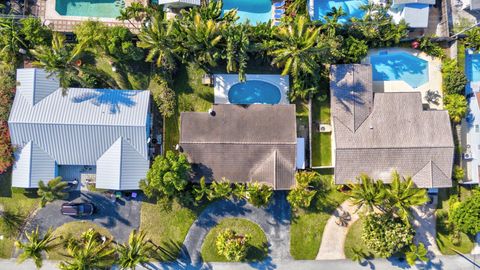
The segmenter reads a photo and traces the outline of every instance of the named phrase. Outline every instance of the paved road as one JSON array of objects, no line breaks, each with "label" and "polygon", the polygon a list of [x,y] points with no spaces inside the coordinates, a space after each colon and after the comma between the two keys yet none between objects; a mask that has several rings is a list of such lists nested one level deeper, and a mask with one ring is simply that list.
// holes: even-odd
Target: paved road
[{"label": "paved road", "polygon": [[[457,270],[480,270],[480,256],[473,256],[469,255],[464,257],[460,256],[440,256],[436,258],[431,262],[427,264],[420,264],[410,268],[406,263],[393,260],[381,259],[375,259],[361,265],[349,260],[317,260],[305,261],[283,260],[273,260],[268,262],[258,263],[211,263],[194,266],[179,262],[166,264],[150,264],[148,268],[138,267],[137,270],[166,270],[187,269],[191,270],[200,269],[225,270],[248,270],[252,269],[271,270],[277,269],[282,270],[375,270],[421,269],[423,270],[434,269]],[[0,270],[30,270],[35,269],[34,265],[32,261],[28,261],[23,264],[17,265],[14,260],[0,260]],[[57,266],[59,262],[45,261],[41,270],[58,270]],[[118,268],[112,267],[112,270]]]},{"label": "paved road", "polygon": [[244,218],[256,223],[262,228],[266,235],[269,246],[268,256],[267,261],[274,259],[290,259],[290,208],[285,197],[287,193],[281,192],[274,192],[272,203],[266,208],[257,208],[243,201],[218,201],[211,204],[203,211],[191,227],[184,242],[184,248],[180,260],[195,265],[201,265],[201,257],[200,252],[204,239],[210,230],[223,219],[233,217],[240,218]]},{"label": "paved road", "polygon": [[126,241],[131,230],[139,228],[140,216],[141,202],[137,200],[133,200],[127,201],[123,199],[113,202],[103,195],[99,193],[87,192],[73,192],[70,197],[70,200],[77,201],[90,201],[94,203],[97,209],[95,214],[91,217],[77,218],[61,215],[60,210],[61,204],[67,201],[62,200],[56,201],[37,211],[32,219],[27,226],[26,231],[32,231],[37,225],[42,233],[46,232],[51,227],[56,228],[68,222],[84,220],[90,221],[108,229],[117,241]]},{"label": "paved road", "polygon": [[[335,210],[325,226],[319,251],[317,255],[316,260],[330,260],[345,259],[346,257],[344,251],[344,245],[348,231],[352,224],[359,219],[359,215],[355,212],[357,208],[351,205],[350,201],[345,201]],[[336,224],[336,222],[343,211],[350,213],[351,219],[347,227],[343,227]]]}]

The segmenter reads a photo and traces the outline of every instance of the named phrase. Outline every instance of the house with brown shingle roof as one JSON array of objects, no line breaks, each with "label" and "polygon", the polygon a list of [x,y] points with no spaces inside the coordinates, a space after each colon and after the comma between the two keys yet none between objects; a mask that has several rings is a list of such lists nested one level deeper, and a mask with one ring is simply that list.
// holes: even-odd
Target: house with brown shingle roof
[{"label": "house with brown shingle roof", "polygon": [[195,174],[194,180],[204,176],[208,182],[225,178],[233,182],[245,183],[250,182],[258,182],[270,185],[277,190],[283,190],[290,189],[294,184],[294,176],[296,169],[296,149],[297,145],[295,105],[266,105],[256,104],[247,106],[227,104],[214,105],[211,112],[181,112],[180,150],[186,154]]},{"label": "house with brown shingle roof", "polygon": [[421,100],[421,93],[415,92],[375,93],[372,89],[372,69],[370,65],[351,64],[331,66],[331,109],[333,128],[333,144],[335,172],[335,183],[344,184],[354,180],[359,175],[364,173],[376,179],[381,179],[388,182],[391,174],[394,170],[405,176],[411,176],[416,185],[423,188],[433,188],[450,187],[454,153],[454,145],[449,116],[447,111],[439,110],[424,110]]}]

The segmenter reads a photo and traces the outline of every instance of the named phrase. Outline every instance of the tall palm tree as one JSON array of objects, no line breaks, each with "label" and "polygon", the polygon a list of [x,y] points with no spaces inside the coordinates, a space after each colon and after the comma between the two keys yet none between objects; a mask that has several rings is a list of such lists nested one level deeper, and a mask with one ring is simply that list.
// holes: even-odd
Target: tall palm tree
[{"label": "tall palm tree", "polygon": [[69,239],[66,250],[68,253],[63,255],[67,257],[67,261],[62,261],[59,266],[61,270],[91,270],[104,269],[113,265],[115,249],[111,247],[112,241],[111,239],[102,239],[101,235],[92,228],[81,234],[81,239]]},{"label": "tall palm tree", "polygon": [[323,23],[322,28],[326,30],[327,34],[329,37],[333,37],[336,35],[337,29],[341,28],[342,24],[339,23],[339,18],[347,14],[346,13],[342,7],[337,8],[333,7],[331,11],[327,13],[327,14],[324,18],[325,22]]},{"label": "tall palm tree", "polygon": [[17,248],[23,251],[18,257],[18,262],[21,263],[28,259],[32,259],[34,262],[37,269],[41,269],[43,262],[42,252],[47,252],[47,253],[59,245],[59,243],[54,243],[57,238],[53,235],[51,227],[42,238],[40,235],[38,227],[30,233],[26,233],[27,242],[16,241],[15,244]]},{"label": "tall palm tree", "polygon": [[236,25],[234,24],[230,24],[225,27],[223,36],[225,37],[226,45],[224,57],[227,62],[226,68],[228,72],[238,72],[240,82],[246,80],[246,72],[247,64],[249,59],[248,54],[249,49],[250,51],[249,27],[247,24]]},{"label": "tall palm tree", "polygon": [[213,67],[217,65],[217,60],[221,57],[220,44],[222,37],[222,31],[223,23],[219,23],[211,19],[207,20],[203,19],[198,13],[194,17],[192,22],[187,22],[181,26],[182,30],[182,34],[181,39],[183,40],[182,45],[182,53],[184,57],[192,60],[201,66],[206,67]]},{"label": "tall palm tree", "polygon": [[133,230],[130,234],[127,243],[117,245],[117,252],[119,256],[118,263],[121,269],[128,269],[135,270],[137,265],[143,265],[149,261],[149,259],[153,257],[154,248],[151,241],[145,239],[146,235],[143,231],[138,231]]},{"label": "tall palm tree", "polygon": [[57,177],[51,180],[45,185],[43,181],[39,181],[38,186],[39,184],[39,187],[37,191],[37,193],[41,198],[41,206],[44,207],[48,202],[52,202],[55,200],[63,198],[67,195],[67,194],[68,193],[63,191],[67,188],[68,184],[67,182],[62,181],[62,177]]},{"label": "tall palm tree", "polygon": [[347,185],[351,189],[348,195],[353,205],[357,206],[357,210],[363,208],[368,212],[372,212],[376,209],[382,209],[386,195],[385,187],[381,180],[376,181],[366,175],[362,174],[357,179],[358,183],[351,183]]},{"label": "tall palm tree", "polygon": [[66,39],[64,35],[58,32],[54,32],[51,46],[40,46],[30,51],[36,60],[32,63],[36,67],[42,68],[51,74],[57,76],[60,82],[60,86],[64,89],[63,94],[66,94],[66,90],[71,80],[74,79],[81,81],[79,74],[81,69],[77,66],[76,62],[80,57],[83,51],[85,42],[80,43],[74,46],[73,47],[65,43]]},{"label": "tall palm tree", "polygon": [[149,61],[155,61],[157,67],[167,69],[165,70],[170,70],[174,69],[175,65],[176,54],[175,50],[176,46],[174,34],[174,25],[173,21],[166,21],[164,12],[159,12],[152,17],[149,24],[143,28],[138,35],[139,41],[137,44],[138,47],[149,50],[146,60]]},{"label": "tall palm tree", "polygon": [[18,54],[23,48],[27,48],[27,46],[22,39],[21,34],[20,27],[18,23],[15,19],[4,18],[0,18],[0,44],[2,48],[0,50],[0,55],[3,55],[7,57],[8,61],[15,62]]},{"label": "tall palm tree", "polygon": [[413,206],[417,206],[425,204],[428,200],[427,191],[424,189],[420,189],[416,188],[414,183],[411,177],[404,178],[399,175],[398,172],[394,171],[391,178],[391,184],[387,187],[386,191],[388,196],[389,206],[393,208],[399,217],[400,217],[406,222],[408,222],[408,218],[410,214],[410,208]]}]

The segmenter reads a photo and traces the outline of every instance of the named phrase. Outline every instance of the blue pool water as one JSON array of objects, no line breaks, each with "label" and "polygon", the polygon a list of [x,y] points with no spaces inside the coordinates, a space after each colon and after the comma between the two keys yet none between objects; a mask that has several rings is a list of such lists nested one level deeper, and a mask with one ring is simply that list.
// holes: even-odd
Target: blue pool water
[{"label": "blue pool water", "polygon": [[466,57],[466,71],[468,80],[474,82],[480,81],[480,54],[476,53],[477,54],[467,54]]},{"label": "blue pool water", "polygon": [[353,17],[358,18],[362,18],[365,12],[359,8],[362,6],[368,4],[368,0],[313,0],[313,5],[314,9],[313,20],[324,21],[324,18],[332,9],[334,7],[338,9],[341,7],[346,14],[339,19],[339,23],[345,23],[349,21]]},{"label": "blue pool water", "polygon": [[424,84],[429,81],[428,65],[428,61],[419,58],[408,53],[398,52],[400,53],[382,53],[370,56],[370,62],[372,66],[373,80],[376,81],[389,81],[400,80],[404,81],[414,88],[416,88]]},{"label": "blue pool water", "polygon": [[239,20],[236,22],[242,23],[248,21],[253,24],[262,23],[268,22],[272,17],[272,4],[271,0],[223,0],[223,4],[222,13],[229,10],[237,9],[237,15],[239,16]]},{"label": "blue pool water", "polygon": [[264,104],[276,104],[280,102],[281,98],[281,94],[280,89],[276,86],[267,82],[262,81],[258,80],[250,80],[245,82],[241,82],[234,85],[229,89],[228,96],[229,102],[233,104],[253,104],[257,103]]},{"label": "blue pool water", "polygon": [[120,11],[124,6],[124,0],[56,0],[55,5],[55,9],[60,15],[67,16],[77,16],[94,17],[115,18],[120,15]]}]

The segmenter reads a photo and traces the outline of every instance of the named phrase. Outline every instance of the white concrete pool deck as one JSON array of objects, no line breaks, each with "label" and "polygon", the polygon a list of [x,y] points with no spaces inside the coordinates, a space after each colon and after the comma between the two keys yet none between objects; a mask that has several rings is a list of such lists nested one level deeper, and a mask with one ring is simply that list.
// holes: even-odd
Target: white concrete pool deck
[{"label": "white concrete pool deck", "polygon": [[403,81],[373,81],[373,88],[374,92],[420,92],[422,95],[422,103],[429,105],[431,109],[443,109],[443,98],[440,98],[438,104],[429,103],[426,98],[427,92],[430,90],[437,91],[439,95],[443,97],[442,88],[442,76],[441,71],[442,63],[439,58],[432,57],[423,52],[416,50],[405,48],[384,48],[380,49],[374,49],[370,50],[366,58],[361,62],[365,64],[370,64],[370,56],[376,55],[380,52],[397,53],[401,52],[408,53],[426,61],[428,61],[428,70],[429,80],[424,84],[416,88],[414,88],[405,82]]},{"label": "white concrete pool deck", "polygon": [[[214,74],[214,104],[230,104],[228,97],[229,89],[234,85],[240,82],[237,74]],[[289,90],[289,77],[287,76],[266,74],[246,74],[246,81],[253,80],[257,80],[266,82],[271,84],[277,86],[281,94],[281,98],[279,104],[290,104],[287,94]]]}]

